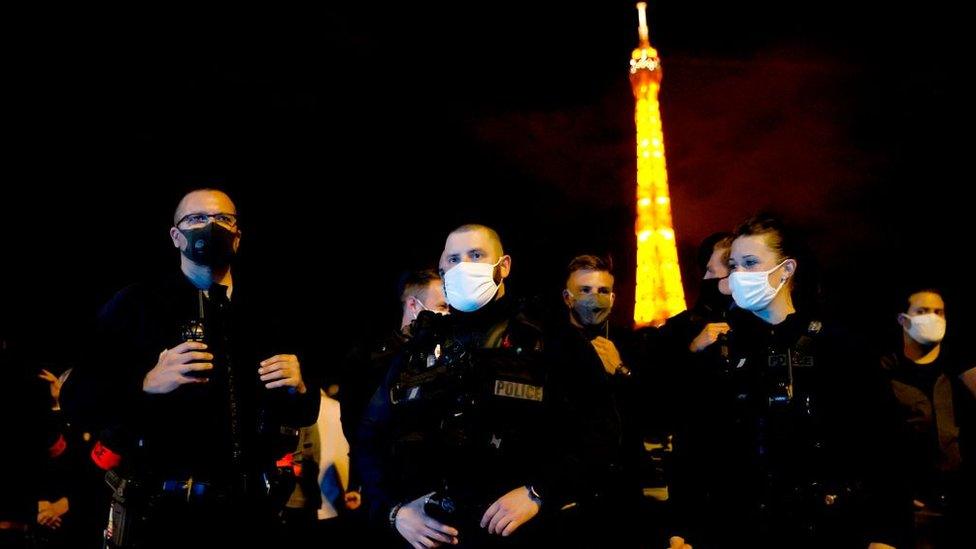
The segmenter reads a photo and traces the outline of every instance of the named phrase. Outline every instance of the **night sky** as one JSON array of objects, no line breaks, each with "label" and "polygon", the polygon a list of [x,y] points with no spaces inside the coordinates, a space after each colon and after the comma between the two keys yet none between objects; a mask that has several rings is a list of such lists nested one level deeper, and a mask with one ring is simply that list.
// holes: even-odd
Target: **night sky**
[{"label": "night sky", "polygon": [[[116,289],[179,264],[167,234],[173,208],[185,189],[218,184],[237,200],[244,230],[241,270],[281,289],[283,307],[295,308],[309,330],[338,348],[350,337],[394,328],[399,319],[394,285],[400,270],[435,264],[447,232],[460,223],[479,222],[498,228],[513,259],[512,292],[556,300],[569,258],[584,252],[612,254],[618,269],[618,320],[628,320],[633,291],[634,137],[628,58],[637,41],[634,3],[606,1],[583,4],[376,4],[316,11],[43,14],[17,21],[7,84],[14,140],[0,211],[8,251],[2,277],[2,324],[47,361],[70,363],[81,344],[81,327]],[[697,293],[694,249],[702,238],[768,208],[805,230],[820,262],[828,306],[878,336],[893,321],[896,287],[916,281],[949,289],[950,332],[958,329],[972,300],[967,279],[973,239],[968,231],[972,114],[963,18],[941,1],[900,8],[888,3],[851,8],[848,2],[782,2],[773,7],[742,2],[669,2],[650,5],[651,39],[664,61],[662,108],[674,218],[688,298]]]}]

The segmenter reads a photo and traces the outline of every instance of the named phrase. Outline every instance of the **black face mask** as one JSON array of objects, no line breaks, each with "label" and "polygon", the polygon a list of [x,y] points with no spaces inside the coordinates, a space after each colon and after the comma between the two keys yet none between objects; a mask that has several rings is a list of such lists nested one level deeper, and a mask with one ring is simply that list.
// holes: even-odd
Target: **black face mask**
[{"label": "black face mask", "polygon": [[716,319],[723,317],[729,311],[733,304],[733,300],[732,296],[723,294],[719,291],[719,282],[724,279],[710,279],[702,280],[700,287],[700,294],[695,308],[702,314],[710,318]]},{"label": "black face mask", "polygon": [[204,226],[199,228],[180,230],[188,242],[187,248],[180,251],[188,259],[200,265],[211,267],[224,267],[230,264],[235,254],[233,245],[236,233],[216,223],[211,222]]}]

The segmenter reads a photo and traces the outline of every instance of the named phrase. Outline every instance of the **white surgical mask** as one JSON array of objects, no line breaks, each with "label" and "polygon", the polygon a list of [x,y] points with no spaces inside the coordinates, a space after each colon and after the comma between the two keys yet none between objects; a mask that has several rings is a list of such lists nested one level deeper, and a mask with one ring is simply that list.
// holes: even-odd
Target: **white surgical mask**
[{"label": "white surgical mask", "polygon": [[788,260],[785,260],[771,270],[754,272],[734,271],[729,276],[729,283],[734,301],[740,308],[751,311],[759,311],[768,306],[785,284],[785,277],[777,287],[773,288],[768,281],[768,275],[783,265]]},{"label": "white surgical mask", "polygon": [[933,344],[941,342],[945,335],[946,327],[946,322],[945,318],[934,313],[929,313],[920,315],[912,316],[905,314],[902,315],[910,320],[910,326],[907,330],[911,338],[921,344],[926,345]]},{"label": "white surgical mask", "polygon": [[501,259],[494,264],[467,262],[461,262],[445,273],[443,277],[447,302],[455,309],[464,312],[472,312],[478,310],[493,299],[498,290],[499,285],[494,282],[494,269],[500,263]]}]

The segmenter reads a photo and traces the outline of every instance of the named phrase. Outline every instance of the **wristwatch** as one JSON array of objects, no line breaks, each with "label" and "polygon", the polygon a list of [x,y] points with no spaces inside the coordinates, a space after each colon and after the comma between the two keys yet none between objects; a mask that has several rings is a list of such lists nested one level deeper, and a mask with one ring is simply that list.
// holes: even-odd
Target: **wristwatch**
[{"label": "wristwatch", "polygon": [[396,521],[397,515],[403,506],[403,503],[399,503],[393,506],[389,514],[389,522],[391,527],[396,531]]}]

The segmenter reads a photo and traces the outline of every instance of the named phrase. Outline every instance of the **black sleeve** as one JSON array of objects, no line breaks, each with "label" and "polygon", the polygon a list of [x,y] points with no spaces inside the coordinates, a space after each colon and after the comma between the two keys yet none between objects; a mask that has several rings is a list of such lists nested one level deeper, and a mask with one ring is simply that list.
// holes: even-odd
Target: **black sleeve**
[{"label": "black sleeve", "polygon": [[72,464],[70,460],[71,454],[68,447],[67,430],[60,412],[52,411],[49,417],[50,424],[48,438],[48,458],[45,464],[43,477],[40,486],[42,499],[49,501],[54,501],[68,495],[72,492],[71,485],[73,472],[71,468]]},{"label": "black sleeve", "polygon": [[584,464],[579,449],[581,445],[568,443],[580,435],[575,430],[576,425],[568,421],[574,417],[573,406],[577,398],[571,380],[572,373],[568,371],[572,366],[566,359],[566,355],[560,342],[551,339],[545,343],[545,359],[550,367],[544,396],[542,425],[546,427],[539,435],[540,444],[546,457],[543,461],[548,465],[534,472],[534,485],[543,497],[545,506],[550,510],[557,510],[567,503],[574,501],[580,488],[580,483],[585,477]]},{"label": "black sleeve", "polygon": [[366,409],[377,388],[375,379],[372,375],[374,366],[370,360],[369,346],[362,341],[348,351],[338,362],[339,366],[333,373],[329,382],[337,388],[334,398],[340,403],[340,421],[343,432],[350,444],[350,458],[349,487],[350,491],[361,490],[362,481],[359,469],[355,464],[356,437]]},{"label": "black sleeve", "polygon": [[380,387],[376,390],[363,416],[351,448],[352,467],[358,471],[363,484],[363,500],[368,509],[371,520],[379,522],[387,520],[387,514],[394,504],[401,503],[391,484],[390,471],[388,466],[390,458],[393,406],[389,396],[389,390],[398,369],[395,365],[390,371]]},{"label": "black sleeve", "polygon": [[[349,350],[338,362],[338,366],[328,383],[335,385],[337,389],[334,398],[340,403],[341,411],[340,417],[342,428],[348,439],[352,441],[357,434],[364,412],[377,388],[374,382],[370,387],[370,365],[368,346],[361,343]],[[353,467],[350,473],[350,486],[355,486],[359,484],[359,480],[353,481],[353,477],[359,476]]]},{"label": "black sleeve", "polygon": [[269,404],[274,408],[275,419],[282,424],[297,428],[306,427],[315,423],[318,418],[320,402],[320,389],[323,385],[325,376],[324,365],[328,360],[321,352],[321,348],[315,348],[308,344],[310,340],[309,334],[298,324],[287,319],[299,317],[296,311],[290,309],[287,315],[278,311],[279,303],[261,302],[258,310],[263,311],[259,318],[266,319],[267,324],[259,324],[262,328],[267,327],[267,332],[256,336],[266,338],[273,344],[263,350],[263,356],[256,357],[260,361],[279,354],[292,354],[298,358],[303,382],[306,387],[306,392],[302,394],[282,389],[263,390]]},{"label": "black sleeve", "polygon": [[142,306],[143,296],[138,289],[131,287],[117,293],[100,311],[94,323],[88,329],[88,343],[82,351],[82,357],[62,388],[61,403],[68,422],[81,430],[95,433],[137,423],[149,403],[141,388],[145,374],[154,367],[161,349],[154,353],[138,349],[139,331],[144,325]]},{"label": "black sleeve", "polygon": [[722,389],[711,382],[703,383],[699,373],[716,367],[714,354],[710,352],[695,353],[683,348],[679,358],[667,367],[666,377],[671,394],[666,397],[669,409],[665,417],[667,431],[673,435],[668,483],[669,493],[669,535],[679,535],[689,540],[702,538],[700,513],[710,487],[702,472],[710,469],[713,457],[709,444],[711,417]]}]

